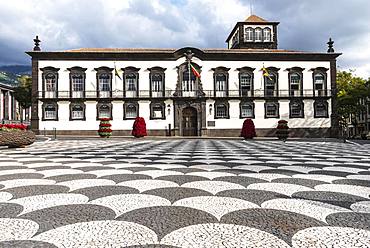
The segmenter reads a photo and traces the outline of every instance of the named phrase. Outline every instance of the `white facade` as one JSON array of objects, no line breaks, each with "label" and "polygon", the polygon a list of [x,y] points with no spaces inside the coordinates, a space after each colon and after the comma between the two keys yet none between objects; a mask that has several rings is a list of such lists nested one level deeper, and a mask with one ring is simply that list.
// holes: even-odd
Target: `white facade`
[{"label": "white facade", "polygon": [[[304,130],[312,130],[317,136],[327,135],[333,124],[332,113],[332,91],[335,91],[335,59],[340,54],[298,52],[274,49],[277,44],[277,23],[254,17],[236,25],[227,41],[230,49],[208,49],[200,50],[196,48],[168,49],[82,49],[59,52],[41,52],[37,46],[35,51],[27,53],[33,57],[33,91],[38,93],[38,104],[33,106],[33,123],[37,130],[58,130],[64,133],[78,134],[87,133],[93,134],[98,128],[101,112],[111,117],[112,129],[122,135],[130,134],[135,116],[144,117],[148,131],[154,135],[166,135],[168,128],[174,135],[199,136],[237,136],[246,118],[252,118],[258,132],[262,135],[271,135],[271,131],[276,128],[278,120],[283,119],[287,120],[290,128],[299,131],[301,136],[307,135]],[[253,27],[253,35],[258,35],[255,30],[269,31],[270,39],[259,41],[257,36],[253,36],[253,41],[245,41],[245,32],[248,27]],[[201,74],[199,79],[195,71],[190,71],[190,64]],[[239,36],[238,30],[242,30],[242,40],[233,37]],[[256,49],[248,48],[255,45]],[[155,92],[154,88],[162,89]],[[81,117],[78,121],[75,116]]]}]

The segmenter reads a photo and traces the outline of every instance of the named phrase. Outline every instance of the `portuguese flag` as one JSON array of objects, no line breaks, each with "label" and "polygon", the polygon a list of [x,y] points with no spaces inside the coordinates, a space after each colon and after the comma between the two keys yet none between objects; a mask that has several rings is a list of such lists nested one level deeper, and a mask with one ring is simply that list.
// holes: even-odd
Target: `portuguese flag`
[{"label": "portuguese flag", "polygon": [[200,72],[193,66],[194,65],[190,63],[190,66],[193,73],[197,78],[200,78],[201,77]]}]

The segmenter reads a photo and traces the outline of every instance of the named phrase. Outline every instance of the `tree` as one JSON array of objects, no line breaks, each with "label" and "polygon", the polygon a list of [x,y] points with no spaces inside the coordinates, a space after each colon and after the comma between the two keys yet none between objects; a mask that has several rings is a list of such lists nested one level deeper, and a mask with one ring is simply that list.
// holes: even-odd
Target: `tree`
[{"label": "tree", "polygon": [[[343,129],[347,127],[347,121],[351,116],[355,117],[358,116],[361,112],[366,110],[366,103],[370,93],[370,88],[368,83],[363,79],[359,77],[353,76],[352,71],[346,72],[347,71],[342,71],[337,73],[337,88],[338,92],[337,97],[337,110],[340,117],[340,123]],[[355,129],[357,124],[354,118],[354,123]]]},{"label": "tree", "polygon": [[[18,78],[19,85],[14,89],[14,95],[15,99],[19,102],[20,106],[24,109],[28,109],[32,104],[32,79],[29,75],[24,75]],[[23,116],[21,113],[21,117],[23,120]]]}]

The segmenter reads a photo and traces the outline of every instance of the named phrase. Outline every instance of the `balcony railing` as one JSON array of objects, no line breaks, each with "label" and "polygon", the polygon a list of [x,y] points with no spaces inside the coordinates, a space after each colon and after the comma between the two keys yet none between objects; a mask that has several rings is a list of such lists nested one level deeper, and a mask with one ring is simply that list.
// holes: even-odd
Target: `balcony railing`
[{"label": "balcony railing", "polygon": [[331,90],[305,90],[301,91],[279,90],[280,91],[272,90],[263,91],[265,90],[244,91],[234,90],[224,91],[204,90],[203,92],[197,91],[183,91],[167,90],[163,92],[151,92],[147,90],[134,91],[125,91],[99,92],[95,91],[73,92],[68,91],[48,92],[38,92],[39,99],[99,99],[110,98],[114,99],[137,98],[190,98],[194,97],[215,98],[246,98],[250,97],[257,98],[264,98],[277,97],[281,98],[298,97],[331,97]]}]

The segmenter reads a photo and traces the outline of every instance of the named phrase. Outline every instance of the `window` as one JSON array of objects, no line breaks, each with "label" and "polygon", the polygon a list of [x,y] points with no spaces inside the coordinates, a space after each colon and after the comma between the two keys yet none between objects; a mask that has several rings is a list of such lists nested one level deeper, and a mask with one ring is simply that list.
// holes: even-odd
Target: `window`
[{"label": "window", "polygon": [[326,72],[328,69],[321,67],[316,68],[312,69],[313,73],[313,82],[314,96],[326,96],[327,94],[327,76]]},{"label": "window", "polygon": [[216,77],[216,89],[214,90],[219,91],[224,91],[228,90],[226,88],[226,82],[227,78],[226,75],[222,74],[217,74]]},{"label": "window", "polygon": [[50,92],[55,92],[56,90],[56,75],[52,73],[49,73],[45,75],[45,91]]},{"label": "window", "polygon": [[265,83],[265,96],[277,96],[278,94],[278,78],[276,73],[272,72],[269,69],[269,73],[270,72],[268,77],[266,76],[264,77]]},{"label": "window", "polygon": [[290,103],[290,118],[300,118],[304,117],[303,104],[303,102],[299,101],[294,101]]},{"label": "window", "polygon": [[58,87],[58,74],[59,68],[49,67],[39,69],[43,72],[42,74],[42,78],[43,82],[42,89],[43,91],[42,96],[45,98],[55,98],[57,97]]},{"label": "window", "polygon": [[268,102],[266,103],[265,104],[265,118],[278,118],[279,116],[279,104],[274,102]]},{"label": "window", "polygon": [[112,114],[111,109],[111,104],[107,104],[103,103],[98,105],[98,119],[105,118],[107,118],[112,119],[111,112]]},{"label": "window", "polygon": [[163,90],[163,79],[161,74],[155,73],[157,74],[153,74],[151,78],[152,82],[152,92],[162,92]]},{"label": "window", "polygon": [[137,89],[136,81],[136,77],[135,74],[128,74],[126,77],[126,90],[129,91],[136,91]]},{"label": "window", "polygon": [[301,79],[301,75],[297,73],[291,73],[289,76],[290,82],[289,80],[290,86],[290,96],[300,96],[301,90],[301,84],[302,80]]},{"label": "window", "polygon": [[326,101],[316,101],[314,104],[314,117],[317,118],[328,118],[328,105]]},{"label": "window", "polygon": [[222,103],[215,103],[215,119],[228,119],[229,117],[228,108],[228,104]]},{"label": "window", "polygon": [[314,85],[315,93],[319,93],[316,95],[322,95],[322,91],[324,90],[324,86],[325,78],[323,74],[319,73],[317,73],[316,75],[315,73],[314,80]]},{"label": "window", "polygon": [[140,69],[141,68],[130,67],[122,68],[123,72],[124,70],[124,87],[125,97],[137,97],[139,92],[139,76],[138,72]]},{"label": "window", "polygon": [[70,83],[71,97],[74,98],[81,98],[85,96],[85,74],[86,68],[76,67],[68,68],[69,72],[70,70]]},{"label": "window", "polygon": [[251,96],[251,91],[253,90],[252,85],[252,75],[248,73],[242,73],[244,74],[240,74],[240,84],[241,96]]},{"label": "window", "polygon": [[240,118],[254,118],[254,108],[253,103],[247,102],[249,103],[245,102],[247,103],[241,103],[240,106]]},{"label": "window", "polygon": [[84,120],[85,118],[84,110],[85,108],[83,104],[71,104],[71,112],[70,119],[73,120]]},{"label": "window", "polygon": [[111,91],[111,87],[110,83],[111,81],[111,77],[110,75],[106,73],[103,73],[98,76],[99,83],[98,81],[99,87],[99,91]]},{"label": "window", "polygon": [[189,71],[187,70],[183,72],[183,79],[182,86],[182,90],[186,92],[187,91],[194,91],[195,89],[195,81],[196,77],[195,76],[191,71],[190,76],[190,81],[189,78]]},{"label": "window", "polygon": [[124,107],[125,119],[133,119],[137,117],[138,115],[138,104],[136,103],[125,103]]},{"label": "window", "polygon": [[255,41],[258,42],[262,42],[262,29],[260,28],[256,28],[255,31]]},{"label": "window", "polygon": [[150,96],[153,97],[163,97],[165,94],[165,72],[166,68],[158,67],[147,68],[150,72],[149,79],[150,77]]},{"label": "window", "polygon": [[151,103],[150,107],[151,109],[151,119],[165,119],[165,104],[163,103]]},{"label": "window", "polygon": [[44,118],[42,119],[47,120],[57,120],[57,104],[55,103],[51,104],[45,104],[43,110],[44,108]]},{"label": "window", "polygon": [[249,27],[250,28],[246,28],[245,31],[245,41],[248,42],[253,42],[254,40],[254,39],[253,35],[254,31],[253,29]]},{"label": "window", "polygon": [[271,29],[269,28],[265,28],[263,31],[263,41],[266,42],[271,42]]}]

